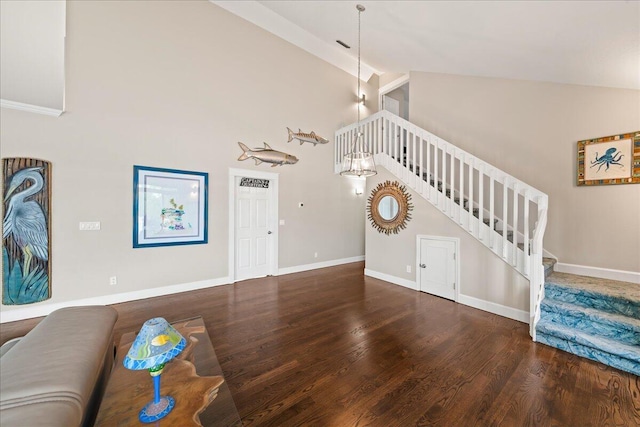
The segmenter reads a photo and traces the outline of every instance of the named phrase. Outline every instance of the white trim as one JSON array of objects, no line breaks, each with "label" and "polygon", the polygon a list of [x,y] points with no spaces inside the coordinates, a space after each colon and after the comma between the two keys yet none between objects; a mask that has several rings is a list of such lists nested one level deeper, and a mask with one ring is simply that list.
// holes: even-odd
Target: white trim
[{"label": "white trim", "polygon": [[278,207],[279,189],[279,174],[275,173],[253,170],[230,168],[228,177],[229,185],[229,226],[228,257],[228,276],[232,282],[235,282],[235,177],[244,177],[266,179],[270,180],[270,207],[269,218],[271,222],[271,229],[275,231],[271,236],[271,242],[270,253],[271,261],[269,271],[269,275],[276,275],[278,271],[278,251],[279,221],[278,217],[279,213]]},{"label": "white trim", "polygon": [[305,271],[329,267],[345,264],[364,261],[366,257],[362,256],[355,256],[357,257],[346,258],[327,261],[310,264],[302,265],[291,267],[282,268],[278,270],[278,275],[283,275]]},{"label": "white trim", "polygon": [[[225,285],[234,283],[230,277],[220,278],[161,287],[143,290],[69,301],[58,303],[37,303],[32,306],[0,312],[0,324],[15,321],[45,316],[60,308],[87,305],[108,305],[161,296]],[[280,275],[293,273],[363,261],[365,256],[357,256],[355,257],[339,259],[330,261],[285,268],[279,270]]]},{"label": "white trim", "polygon": [[364,273],[367,276],[373,277],[387,282],[405,287],[417,291],[417,285],[415,281],[413,281],[397,277],[365,268]]},{"label": "white trim", "polygon": [[378,89],[379,106],[379,110],[381,110],[383,105],[382,101],[382,97],[386,94],[402,86],[410,81],[410,74],[407,73],[395,80],[383,86]]},{"label": "white trim", "polygon": [[410,75],[411,74],[407,73],[402,76],[391,82],[379,88],[379,92],[382,96],[383,95],[392,91],[402,86],[410,81]]},{"label": "white trim", "polygon": [[20,320],[45,316],[58,309],[72,306],[95,305],[108,305],[168,295],[223,285],[232,283],[228,277],[220,278],[167,286],[116,294],[55,303],[48,302],[17,309],[0,312],[0,323],[6,323]]},{"label": "white trim", "polygon": [[5,108],[23,111],[40,114],[56,117],[58,117],[65,111],[56,109],[23,103],[4,99],[0,99],[0,107]]},{"label": "white trim", "polygon": [[588,266],[577,265],[557,262],[554,266],[554,271],[578,275],[587,276],[605,279],[628,282],[640,284],[640,272],[627,271],[610,269]]},{"label": "white trim", "polygon": [[454,289],[454,301],[458,302],[461,287],[460,278],[461,277],[460,270],[460,238],[443,236],[425,235],[416,235],[416,262],[415,266],[416,274],[416,289],[420,291],[420,275],[422,270],[419,266],[420,262],[420,240],[424,239],[444,241],[449,241],[454,243],[455,247],[455,263],[456,275]]},{"label": "white trim", "polygon": [[488,312],[528,324],[530,320],[528,312],[499,304],[479,299],[469,296],[460,294],[459,297],[458,302],[462,304]]},{"label": "white trim", "polygon": [[553,254],[545,249],[543,247],[543,257],[550,258],[552,258],[555,259],[557,262],[558,258],[558,257]]},{"label": "white trim", "polygon": [[[357,77],[357,58],[347,54],[344,48],[326,42],[256,1],[220,1],[210,0],[210,2],[240,17],[298,47],[356,77]],[[365,63],[361,62],[361,80],[367,82],[373,73],[380,75],[382,73]]]}]

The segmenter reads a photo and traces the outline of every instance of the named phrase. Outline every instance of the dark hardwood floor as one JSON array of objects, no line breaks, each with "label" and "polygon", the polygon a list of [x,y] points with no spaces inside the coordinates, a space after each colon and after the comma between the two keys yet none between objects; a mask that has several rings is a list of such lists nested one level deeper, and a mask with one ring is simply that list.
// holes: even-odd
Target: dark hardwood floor
[{"label": "dark hardwood floor", "polygon": [[[246,426],[577,426],[640,426],[640,381],[638,377],[531,341],[525,324],[371,278],[363,276],[363,262],[330,268],[249,281],[175,295],[114,305],[119,313],[116,335],[138,328],[148,318],[161,316],[173,321],[198,315],[203,317],[238,410]],[[3,324],[0,333],[0,341],[23,334],[38,321],[29,320]]]}]

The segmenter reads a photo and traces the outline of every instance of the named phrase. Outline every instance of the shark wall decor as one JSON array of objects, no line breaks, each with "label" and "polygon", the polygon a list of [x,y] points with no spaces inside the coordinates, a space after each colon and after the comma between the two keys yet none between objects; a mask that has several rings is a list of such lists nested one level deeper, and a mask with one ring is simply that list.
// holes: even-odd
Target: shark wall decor
[{"label": "shark wall decor", "polygon": [[318,143],[323,144],[328,144],[329,140],[318,135],[314,132],[309,133],[305,133],[300,130],[296,133],[291,129],[287,127],[288,133],[288,142],[290,142],[294,139],[298,139],[301,146],[305,142],[312,143],[315,147]]},{"label": "shark wall decor", "polygon": [[250,158],[254,159],[257,165],[261,164],[262,162],[271,163],[273,167],[286,164],[294,164],[298,162],[298,160],[295,156],[274,150],[264,141],[264,148],[255,148],[251,149],[241,142],[237,142],[244,153],[237,160],[242,161]]}]

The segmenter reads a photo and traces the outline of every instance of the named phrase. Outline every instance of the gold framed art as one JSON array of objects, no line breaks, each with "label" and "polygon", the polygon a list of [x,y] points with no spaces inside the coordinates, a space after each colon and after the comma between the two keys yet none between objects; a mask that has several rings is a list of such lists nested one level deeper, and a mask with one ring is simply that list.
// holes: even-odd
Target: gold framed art
[{"label": "gold framed art", "polygon": [[635,184],[640,183],[640,131],[579,141],[577,145],[578,164],[577,173],[577,186],[628,184]]}]

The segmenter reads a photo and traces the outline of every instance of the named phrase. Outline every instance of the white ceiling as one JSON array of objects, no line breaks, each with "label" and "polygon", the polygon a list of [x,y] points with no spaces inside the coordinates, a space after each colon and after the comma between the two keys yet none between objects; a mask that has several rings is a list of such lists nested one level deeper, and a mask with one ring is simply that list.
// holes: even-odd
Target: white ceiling
[{"label": "white ceiling", "polygon": [[[361,15],[361,45],[363,68],[362,76],[366,79],[372,71],[376,73],[420,71],[624,88],[640,89],[640,1],[352,1],[211,1],[355,75],[357,51],[358,2],[367,8]],[[338,39],[350,45],[351,49],[342,48],[336,43]]]}]

